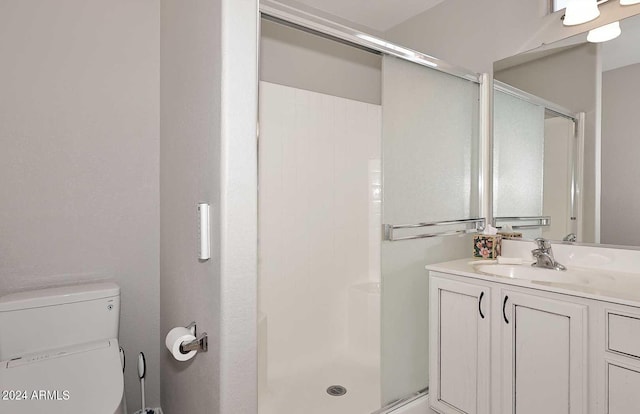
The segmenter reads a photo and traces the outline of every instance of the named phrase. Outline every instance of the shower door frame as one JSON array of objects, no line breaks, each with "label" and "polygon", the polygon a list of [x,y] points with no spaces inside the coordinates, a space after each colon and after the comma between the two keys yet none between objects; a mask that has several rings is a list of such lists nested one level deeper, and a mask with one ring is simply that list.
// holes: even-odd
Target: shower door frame
[{"label": "shower door frame", "polygon": [[[431,55],[414,50],[362,31],[272,0],[259,0],[259,12],[260,16],[286,25],[378,54],[394,56],[424,66],[429,69],[438,71],[479,84],[479,166],[477,186],[478,190],[478,215],[484,219],[484,226],[493,224],[493,182],[492,178],[493,160],[493,102],[494,82],[493,75],[489,73],[480,74],[452,64]],[[259,41],[261,32],[260,19],[258,19],[258,56],[260,52]],[[259,76],[257,81],[259,89]]]},{"label": "shower door frame", "polygon": [[477,83],[482,84],[482,75],[446,62],[431,55],[414,50],[360,30],[323,18],[271,0],[260,0],[260,12],[262,16],[267,16],[319,35],[341,40],[356,47],[362,48],[408,60],[423,66]]},{"label": "shower door frame", "polygon": [[[492,223],[492,177],[493,103],[493,78],[491,74],[479,74],[446,62],[433,56],[405,47],[356,29],[271,0],[260,0],[259,12],[261,17],[276,21],[324,37],[379,54],[391,55],[423,66],[479,84],[479,166],[477,188],[478,186],[478,208],[479,216],[485,219],[484,225]],[[404,407],[403,413],[421,412],[427,406],[428,388],[410,394],[403,398],[379,409],[374,414],[388,413]],[[261,30],[259,22],[258,33],[258,50]]]}]

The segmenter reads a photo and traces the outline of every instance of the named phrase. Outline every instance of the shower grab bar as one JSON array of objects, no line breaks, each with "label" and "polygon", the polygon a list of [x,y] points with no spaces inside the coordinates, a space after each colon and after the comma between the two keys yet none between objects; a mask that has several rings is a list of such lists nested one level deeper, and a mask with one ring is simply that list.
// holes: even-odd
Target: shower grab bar
[{"label": "shower grab bar", "polygon": [[497,222],[512,222],[535,221],[539,223],[535,224],[517,224],[512,226],[513,229],[524,229],[546,227],[551,227],[551,216],[523,216],[519,217],[493,217],[493,226],[499,229],[503,226],[498,226]]},{"label": "shower grab bar", "polygon": [[[446,221],[396,225],[386,224],[383,225],[383,240],[388,241],[396,241],[417,239],[434,237],[466,234],[475,233],[481,231],[485,222],[485,218],[475,218],[471,219],[465,219]],[[430,232],[414,235],[397,237],[394,233],[395,230],[404,229],[413,229],[427,227],[433,227],[457,225],[468,225],[471,224],[475,224],[475,228],[469,229],[470,228],[448,231]]]}]

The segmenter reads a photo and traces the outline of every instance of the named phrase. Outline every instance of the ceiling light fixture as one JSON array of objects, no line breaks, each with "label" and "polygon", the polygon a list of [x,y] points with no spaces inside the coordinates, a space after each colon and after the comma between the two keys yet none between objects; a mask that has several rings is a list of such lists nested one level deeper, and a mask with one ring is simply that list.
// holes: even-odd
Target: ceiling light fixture
[{"label": "ceiling light fixture", "polygon": [[592,30],[588,32],[587,40],[592,43],[599,43],[608,41],[616,38],[621,35],[621,30],[619,21],[605,25]]},{"label": "ceiling light fixture", "polygon": [[640,2],[640,0],[620,0],[620,5],[627,6],[625,5],[630,5],[639,4]]},{"label": "ceiling light fixture", "polygon": [[568,0],[563,23],[566,26],[572,26],[586,23],[599,17],[600,13],[597,0]]}]

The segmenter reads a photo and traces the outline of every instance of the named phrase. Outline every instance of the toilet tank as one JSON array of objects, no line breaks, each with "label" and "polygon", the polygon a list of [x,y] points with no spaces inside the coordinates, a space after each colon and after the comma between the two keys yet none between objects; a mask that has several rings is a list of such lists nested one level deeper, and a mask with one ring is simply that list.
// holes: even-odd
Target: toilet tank
[{"label": "toilet tank", "polygon": [[26,291],[0,297],[0,362],[24,355],[73,345],[118,337],[120,304],[120,287],[114,283],[93,283],[86,284]]}]

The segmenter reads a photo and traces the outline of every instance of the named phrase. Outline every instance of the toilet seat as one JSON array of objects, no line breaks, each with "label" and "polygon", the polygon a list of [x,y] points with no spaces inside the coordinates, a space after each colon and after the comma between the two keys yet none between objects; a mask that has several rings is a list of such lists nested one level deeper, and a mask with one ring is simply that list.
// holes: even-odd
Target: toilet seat
[{"label": "toilet seat", "polygon": [[0,362],[0,411],[16,414],[29,414],[40,412],[51,414],[78,414],[82,413],[111,414],[121,413],[124,385],[117,339],[110,339],[42,352]]}]

